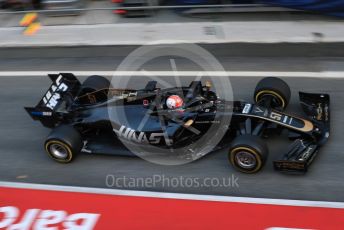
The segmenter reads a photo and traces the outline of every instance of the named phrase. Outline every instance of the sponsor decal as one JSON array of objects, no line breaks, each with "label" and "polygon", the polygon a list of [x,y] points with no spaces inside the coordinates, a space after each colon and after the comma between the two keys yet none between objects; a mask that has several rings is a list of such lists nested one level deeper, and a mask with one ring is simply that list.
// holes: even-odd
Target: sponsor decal
[{"label": "sponsor decal", "polygon": [[221,121],[217,120],[210,121],[212,120],[208,121],[195,121],[195,124],[220,124],[220,122]]},{"label": "sponsor decal", "polygon": [[129,141],[140,143],[158,144],[164,139],[166,144],[168,145],[172,145],[173,141],[167,136],[162,132],[160,133],[153,133],[147,134],[144,132],[139,132],[127,127],[122,125],[119,129],[115,129],[115,127],[113,130],[117,135],[119,138],[123,138]]},{"label": "sponsor decal", "polygon": [[276,120],[277,121],[281,121],[282,119],[282,114],[277,113],[275,112],[271,112],[270,114],[270,118]]},{"label": "sponsor decal", "polygon": [[34,111],[30,113],[33,115],[36,116],[52,116],[52,112],[46,112]]},{"label": "sponsor decal", "polygon": [[252,105],[250,104],[246,104],[242,112],[244,114],[248,114],[250,111]]},{"label": "sponsor decal", "polygon": [[311,155],[315,151],[316,147],[315,145],[312,145],[308,147],[301,156],[299,160],[304,160],[308,159]]},{"label": "sponsor decal", "polygon": [[255,113],[259,114],[264,113],[264,110],[258,106],[255,106],[254,111]]},{"label": "sponsor decal", "polygon": [[251,112],[254,115],[266,117],[268,116],[269,110],[268,110],[265,108],[255,105],[254,105]]},{"label": "sponsor decal", "polygon": [[2,217],[0,220],[0,229],[15,230],[37,229],[38,230],[51,230],[60,229],[59,226],[66,230],[90,230],[94,229],[100,214],[90,213],[74,213],[70,214],[63,210],[43,210],[35,208],[25,210],[21,210],[17,207],[13,206],[4,206],[0,208],[0,214]]},{"label": "sponsor decal", "polygon": [[329,121],[329,109],[328,105],[325,105],[324,109],[325,111],[325,120],[326,122]]},{"label": "sponsor decal", "polygon": [[61,81],[63,77],[64,76],[60,75],[59,76],[56,80],[52,85],[46,94],[43,98],[43,103],[44,101],[45,106],[53,110],[61,97],[59,92],[63,92],[67,90],[68,88],[68,86]]},{"label": "sponsor decal", "polygon": [[283,123],[287,123],[287,121],[289,117],[285,115],[283,121]]},{"label": "sponsor decal", "polygon": [[[289,200],[267,199],[221,196],[163,193],[105,189],[83,188],[58,186],[58,190],[54,190],[52,185],[46,191],[43,186],[34,189],[12,188],[0,186],[0,229],[11,230],[27,230],[31,229],[48,230],[56,230],[63,229],[70,230],[125,229],[129,230],[144,229],[162,229],[166,230],[183,229],[215,229],[219,230],[240,229],[260,230],[305,229],[321,230],[325,229],[342,230],[343,226],[344,204],[339,202],[298,201]],[[247,221],[248,212],[252,221]],[[229,213],[231,218],[227,219]]]},{"label": "sponsor decal", "polygon": [[322,104],[320,103],[318,103],[317,110],[316,108],[317,114],[316,119],[320,121],[321,121],[323,117],[323,113]]},{"label": "sponsor decal", "polygon": [[145,99],[143,101],[143,105],[146,106],[150,105],[149,104],[149,100]]}]

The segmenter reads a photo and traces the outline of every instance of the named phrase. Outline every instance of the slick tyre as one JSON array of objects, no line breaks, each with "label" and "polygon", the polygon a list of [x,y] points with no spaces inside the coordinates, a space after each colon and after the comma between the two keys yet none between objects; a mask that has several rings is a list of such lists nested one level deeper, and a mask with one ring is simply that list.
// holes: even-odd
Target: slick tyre
[{"label": "slick tyre", "polygon": [[78,131],[73,128],[73,127],[65,125],[61,125],[51,131],[45,142],[44,146],[46,151],[51,158],[60,163],[67,163],[71,162],[82,149],[82,140],[80,135]]},{"label": "slick tyre", "polygon": [[291,92],[290,88],[287,83],[282,80],[282,79],[274,77],[266,77],[259,81],[257,85],[256,86],[254,93],[254,101],[257,103],[266,97],[270,97],[271,99],[271,107],[274,108],[280,108],[285,109],[288,105],[290,100]]},{"label": "slick tyre", "polygon": [[88,102],[96,102],[103,101],[107,99],[107,94],[111,84],[109,80],[106,78],[101,76],[95,75],[91,75],[93,76],[89,76],[82,84],[81,87],[81,91],[79,96],[85,100],[86,100],[87,97]]},{"label": "slick tyre", "polygon": [[267,159],[268,155],[268,148],[266,144],[260,137],[251,135],[243,135],[235,138],[232,142],[229,150],[228,157],[229,161],[234,167],[236,169],[241,172],[245,173],[249,173],[249,174],[258,172],[262,169]]}]

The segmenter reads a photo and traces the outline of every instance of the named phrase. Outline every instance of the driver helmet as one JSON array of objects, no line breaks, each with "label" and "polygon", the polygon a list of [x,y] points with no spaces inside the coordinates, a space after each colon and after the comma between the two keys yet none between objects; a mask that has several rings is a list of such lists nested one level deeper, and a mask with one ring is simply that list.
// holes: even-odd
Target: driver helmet
[{"label": "driver helmet", "polygon": [[183,106],[183,100],[180,96],[176,95],[173,95],[169,96],[166,102],[167,107],[170,109],[177,109]]}]

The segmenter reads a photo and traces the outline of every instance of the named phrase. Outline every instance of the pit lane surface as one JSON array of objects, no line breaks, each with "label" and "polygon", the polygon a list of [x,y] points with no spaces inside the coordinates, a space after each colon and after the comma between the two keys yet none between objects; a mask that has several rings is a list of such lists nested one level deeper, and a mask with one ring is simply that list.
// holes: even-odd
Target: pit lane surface
[{"label": "pit lane surface", "polygon": [[[65,165],[56,163],[45,154],[42,144],[49,131],[37,122],[33,122],[23,109],[24,106],[34,105],[43,95],[50,83],[48,78],[38,77],[13,77],[9,76],[0,78],[1,91],[0,96],[1,113],[0,118],[0,180],[5,181],[39,183],[65,185],[143,190],[191,193],[271,198],[317,200],[330,201],[344,201],[344,184],[342,184],[344,159],[342,138],[344,127],[342,119],[343,111],[343,88],[344,80],[338,79],[286,78],[293,91],[293,96],[290,107],[291,111],[300,112],[298,102],[297,91],[302,90],[331,93],[331,115],[332,127],[330,140],[322,150],[306,175],[287,175],[278,173],[273,170],[271,161],[281,155],[289,142],[276,138],[269,140],[270,156],[266,165],[262,172],[254,175],[247,175],[236,172],[228,163],[225,150],[213,153],[199,160],[189,164],[178,166],[166,166],[156,165],[137,158],[81,154],[70,164]],[[108,175],[120,178],[152,178],[158,175],[167,178],[177,178],[181,177],[196,178],[202,182],[204,178],[233,178],[232,187],[216,186],[176,185],[168,185],[160,183],[134,187],[130,185],[124,186],[122,182],[116,186],[110,181],[106,181]],[[233,77],[231,81],[236,99],[251,99],[251,93],[256,83],[259,78],[239,78]],[[145,82],[136,82],[140,87]],[[186,83],[188,79],[182,79]]]}]

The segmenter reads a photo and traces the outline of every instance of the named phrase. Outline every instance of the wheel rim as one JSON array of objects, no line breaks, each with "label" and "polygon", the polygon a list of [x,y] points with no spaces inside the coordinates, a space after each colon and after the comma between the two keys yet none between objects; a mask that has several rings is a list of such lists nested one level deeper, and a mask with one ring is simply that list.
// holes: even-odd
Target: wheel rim
[{"label": "wheel rim", "polygon": [[252,153],[244,151],[240,151],[235,155],[235,159],[238,165],[243,168],[248,169],[253,169],[257,165],[257,161],[255,157]]},{"label": "wheel rim", "polygon": [[51,144],[49,148],[49,151],[53,157],[60,159],[66,159],[68,156],[68,150],[62,145],[55,143],[53,144]]}]

